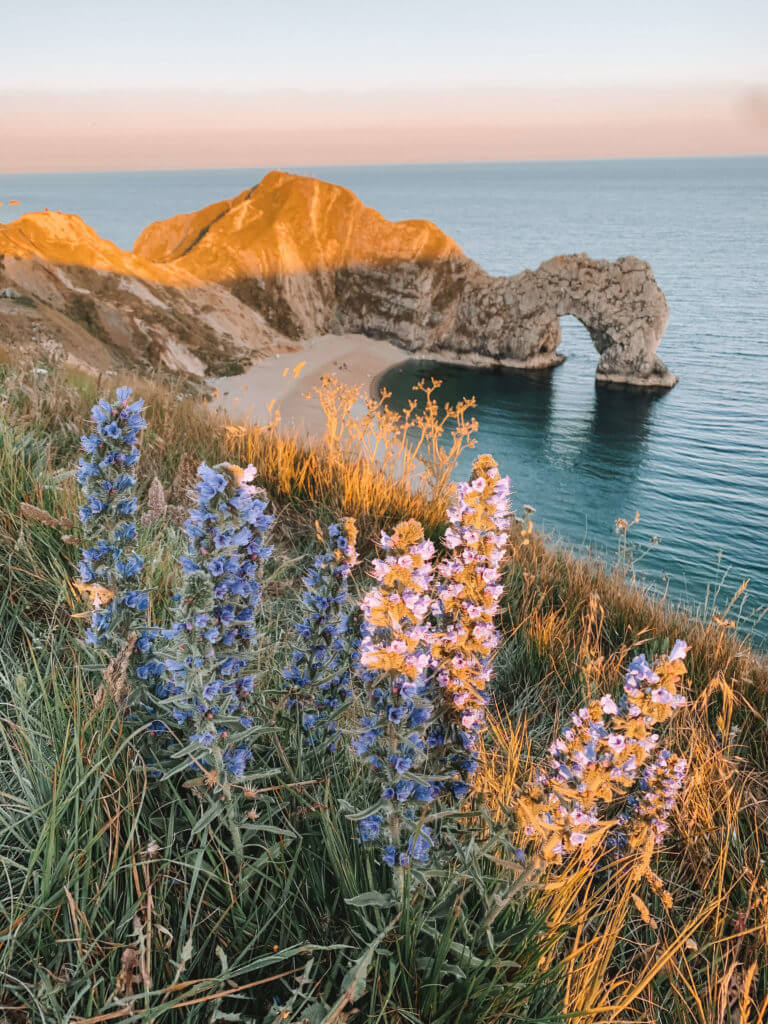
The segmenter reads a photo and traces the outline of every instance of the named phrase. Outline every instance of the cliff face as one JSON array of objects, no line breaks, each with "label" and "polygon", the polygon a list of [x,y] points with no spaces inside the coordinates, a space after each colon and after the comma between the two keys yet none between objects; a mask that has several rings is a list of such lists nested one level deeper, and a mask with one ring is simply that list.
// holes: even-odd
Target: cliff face
[{"label": "cliff face", "polygon": [[[150,225],[136,240],[134,254],[184,271],[206,281],[224,284],[243,302],[260,311],[277,331],[295,340],[342,328],[339,310],[343,293],[349,302],[359,290],[374,304],[381,300],[392,306],[389,322],[404,303],[396,299],[403,274],[415,283],[402,296],[407,306],[412,287],[422,287],[422,278],[447,262],[457,274],[468,261],[454,241],[428,221],[416,220],[393,223],[362,203],[349,190],[310,178],[272,171],[254,188],[225,204],[219,203],[198,212]],[[386,336],[406,342],[390,324]]]},{"label": "cliff face", "polygon": [[28,214],[8,225],[0,225],[0,295],[7,290],[26,300],[26,305],[0,298],[0,343],[20,344],[30,337],[62,347],[74,360],[97,369],[133,364],[199,376],[211,370],[220,372],[272,350],[278,338],[258,313],[237,300],[227,288],[197,278],[180,268],[162,266],[132,254],[101,238],[75,215],[47,212]]},{"label": "cliff face", "polygon": [[536,270],[505,278],[490,277],[438,228],[426,221],[389,222],[343,187],[273,171],[255,189],[191,215],[153,224],[139,237],[133,253],[226,285],[242,301],[260,312],[278,332],[297,339],[328,332],[357,332],[391,340],[414,352],[438,352],[449,358],[473,358],[531,367],[559,362],[560,316],[570,314],[584,322],[600,355],[597,380],[670,387],[676,381],[655,353],[668,321],[668,306],[648,264],[631,256],[612,263],[583,255],[555,257]]},{"label": "cliff face", "polygon": [[143,356],[170,365],[182,356],[193,373],[231,356],[239,357],[317,334],[354,332],[392,340],[409,351],[533,367],[559,362],[560,316],[570,313],[584,322],[600,355],[596,378],[639,385],[670,386],[676,381],[655,354],[669,316],[666,302],[647,263],[630,256],[612,263],[582,256],[563,256],[509,278],[493,278],[467,257],[457,244],[430,222],[415,220],[391,223],[344,188],[307,178],[272,171],[256,187],[205,209],[149,225],[128,254],[100,238],[77,218],[53,214],[31,215],[0,229],[0,254],[5,253],[5,274],[17,279],[36,266],[35,288],[46,275],[52,289],[44,299],[65,311],[72,292],[88,295],[97,305],[97,318],[111,344],[121,334],[123,348],[140,347]]}]

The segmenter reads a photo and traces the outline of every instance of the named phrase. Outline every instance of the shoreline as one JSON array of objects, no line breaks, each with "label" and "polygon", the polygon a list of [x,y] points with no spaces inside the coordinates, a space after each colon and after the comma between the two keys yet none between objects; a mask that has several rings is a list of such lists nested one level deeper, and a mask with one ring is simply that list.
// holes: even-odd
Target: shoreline
[{"label": "shoreline", "polygon": [[546,371],[561,364],[567,358],[557,351],[546,353],[529,362],[491,358],[472,353],[461,356],[449,350],[411,351],[387,341],[358,334],[325,334],[297,343],[295,348],[277,353],[255,362],[242,374],[213,378],[208,382],[215,390],[212,405],[224,412],[234,421],[252,425],[267,425],[279,408],[281,424],[307,436],[316,436],[325,432],[325,419],[316,396],[307,397],[320,383],[323,376],[333,374],[346,386],[367,385],[367,394],[375,399],[379,398],[381,377],[391,368],[407,361],[428,361],[468,367],[494,367],[523,370],[533,373]]},{"label": "shoreline", "polygon": [[[533,374],[545,372],[562,364],[567,357],[557,350],[543,353],[529,361],[497,359],[475,353],[460,354],[447,350],[411,351],[388,341],[352,333],[319,335],[253,363],[242,374],[213,378],[208,382],[215,389],[212,405],[227,414],[233,421],[255,426],[268,424],[279,410],[279,422],[303,436],[318,437],[325,433],[325,418],[315,391],[324,376],[332,373],[345,386],[367,385],[367,395],[378,400],[381,379],[388,370],[406,361],[438,362],[469,368],[486,368],[513,369]],[[666,391],[670,385],[666,380],[650,379],[642,385],[623,376],[596,374],[596,383],[603,387],[626,388],[640,387],[648,391]]]},{"label": "shoreline", "polygon": [[325,434],[326,420],[317,397],[312,393],[325,375],[333,374],[346,386],[367,385],[370,396],[378,395],[378,381],[386,371],[404,361],[418,356],[388,342],[354,334],[335,335],[328,334],[312,338],[290,351],[284,351],[253,363],[243,374],[212,379],[211,384],[216,390],[211,405],[225,412],[234,421],[255,426],[268,424],[279,410],[279,424],[302,435],[317,437]]}]

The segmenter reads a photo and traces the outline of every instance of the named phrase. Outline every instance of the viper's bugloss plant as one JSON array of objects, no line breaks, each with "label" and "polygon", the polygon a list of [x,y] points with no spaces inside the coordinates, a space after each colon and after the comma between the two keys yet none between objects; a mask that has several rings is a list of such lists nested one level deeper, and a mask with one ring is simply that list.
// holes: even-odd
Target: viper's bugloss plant
[{"label": "viper's bugloss plant", "polygon": [[416,520],[399,523],[391,537],[382,531],[380,543],[386,554],[372,563],[372,573],[378,584],[363,599],[363,628],[360,656],[361,667],[375,675],[366,715],[352,745],[356,754],[365,759],[382,783],[379,802],[358,822],[358,838],[363,842],[376,842],[383,848],[382,860],[391,867],[403,868],[411,861],[426,863],[433,840],[429,826],[421,822],[426,808],[440,795],[440,785],[423,774],[433,708],[430,698],[430,630],[428,619],[435,547]]},{"label": "viper's bugloss plant", "polygon": [[[351,699],[353,693],[349,628],[349,576],[357,561],[356,541],[357,533],[354,519],[346,518],[342,522],[329,526],[327,548],[315,557],[313,564],[304,576],[301,603],[307,614],[297,628],[299,641],[293,651],[291,664],[283,671],[288,690],[286,706],[297,713],[307,743],[313,746],[327,740],[330,752],[336,750],[338,729],[338,709]],[[318,527],[319,540],[323,539]]]},{"label": "viper's bugloss plant", "polygon": [[[92,432],[81,438],[82,455],[79,460],[77,476],[85,500],[78,510],[85,541],[79,565],[80,580],[75,587],[88,597],[92,605],[91,621],[86,633],[88,643],[103,649],[113,658],[123,647],[130,632],[137,631],[139,654],[147,655],[151,646],[151,632],[143,628],[149,603],[148,595],[139,585],[144,562],[135,549],[137,500],[135,471],[140,457],[139,440],[146,423],[143,417],[144,399],[131,400],[132,393],[129,387],[119,387],[113,402],[101,398],[91,410]],[[142,674],[148,674],[154,670],[149,659],[140,657]]]},{"label": "viper's bugloss plant", "polygon": [[617,818],[622,829],[617,833],[619,847],[632,846],[642,842],[649,831],[655,845],[660,845],[669,827],[669,818],[674,810],[685,780],[688,766],[686,759],[663,748],[653,759],[644,765],[634,792],[628,795],[626,811]]},{"label": "viper's bugloss plant", "polygon": [[[579,848],[606,843],[610,846],[639,846],[651,839],[655,845],[661,841],[686,773],[686,761],[659,746],[658,728],[687,702],[678,689],[686,668],[687,643],[677,640],[669,654],[650,665],[643,654],[633,659],[627,670],[623,695],[616,701],[609,693],[576,712],[549,749],[549,759],[518,804],[518,816],[528,836],[541,838],[544,858],[557,863]],[[601,817],[601,811],[623,798],[625,803],[616,816]]]},{"label": "viper's bugloss plant", "polygon": [[432,607],[435,625],[432,647],[436,686],[437,729],[444,747],[439,758],[456,778],[450,784],[455,796],[465,796],[477,767],[478,740],[486,722],[487,687],[492,675],[492,658],[500,641],[495,622],[503,589],[500,583],[501,565],[507,549],[510,518],[508,477],[501,477],[496,461],[489,455],[481,455],[475,460],[470,480],[458,485],[455,503],[446,512],[450,524],[442,540],[449,553],[436,566],[435,598]]},{"label": "viper's bugloss plant", "polygon": [[172,751],[181,769],[204,770],[215,791],[228,795],[230,781],[244,777],[252,756],[250,739],[254,734],[254,722],[247,705],[254,686],[254,657],[257,635],[254,616],[261,597],[260,572],[271,551],[265,540],[272,521],[251,483],[256,471],[223,464],[211,468],[204,463],[198,468],[197,503],[185,523],[190,553],[181,560],[185,576],[178,620],[162,634],[169,646],[164,658],[165,676],[157,695],[166,698],[158,703],[155,731],[164,731],[163,725],[183,740],[182,749]]}]

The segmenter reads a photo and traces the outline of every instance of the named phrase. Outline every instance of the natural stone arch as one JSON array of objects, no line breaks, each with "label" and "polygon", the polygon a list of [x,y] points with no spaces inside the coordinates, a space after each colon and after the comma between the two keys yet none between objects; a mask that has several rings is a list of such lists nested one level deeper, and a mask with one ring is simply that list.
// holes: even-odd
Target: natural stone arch
[{"label": "natural stone arch", "polygon": [[668,323],[669,311],[664,294],[658,286],[647,263],[632,256],[612,262],[591,260],[585,256],[562,256],[542,264],[537,273],[543,277],[558,317],[571,314],[584,325],[600,356],[596,375],[598,380],[637,383],[641,381],[668,386],[677,381],[655,353]]},{"label": "natural stone arch", "polygon": [[453,337],[446,338],[445,347],[464,353],[474,350],[492,361],[529,367],[553,365],[561,360],[557,350],[561,340],[560,316],[573,316],[584,325],[600,357],[596,373],[597,381],[670,388],[678,380],[655,354],[670,316],[666,300],[647,263],[631,256],[614,261],[592,260],[586,254],[554,257],[537,268],[508,278],[488,278],[483,288],[475,276],[468,280],[458,309]]},{"label": "natural stone arch", "polygon": [[600,354],[585,324],[578,318],[571,314],[563,314],[557,318],[557,327],[559,331],[555,353],[560,361],[568,361],[575,358],[579,358],[582,366],[590,366],[594,374],[599,361]]}]

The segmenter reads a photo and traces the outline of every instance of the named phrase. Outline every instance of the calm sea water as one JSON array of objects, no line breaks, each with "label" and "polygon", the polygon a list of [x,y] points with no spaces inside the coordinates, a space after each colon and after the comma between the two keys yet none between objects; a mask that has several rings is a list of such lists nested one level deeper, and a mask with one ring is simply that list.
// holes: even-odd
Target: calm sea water
[{"label": "calm sea water", "polygon": [[[768,158],[467,165],[301,168],[349,187],[390,218],[425,217],[437,222],[491,273],[512,274],[559,253],[583,251],[612,259],[631,253],[648,260],[668,298],[672,316],[659,352],[681,383],[660,397],[594,387],[597,355],[583,326],[567,317],[563,323],[565,364],[541,376],[408,363],[388,373],[384,384],[403,402],[418,378],[430,371],[445,379],[445,398],[477,395],[481,448],[493,451],[513,481],[518,507],[531,503],[539,526],[577,550],[586,546],[609,560],[616,551],[615,519],[641,517],[630,533],[642,557],[638,567],[651,584],[694,607],[722,608],[742,580],[750,579],[744,622],[768,604]],[[258,181],[263,169],[216,171],[0,176],[0,221],[43,206],[78,213],[102,235],[128,248],[146,223],[232,195]],[[756,636],[768,642],[768,619],[761,621]]]}]

